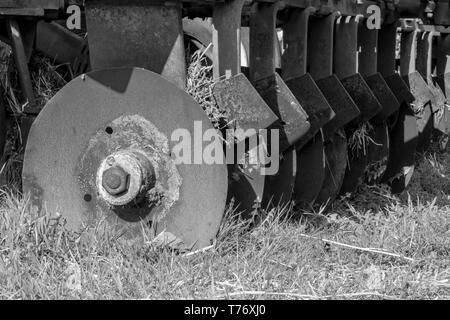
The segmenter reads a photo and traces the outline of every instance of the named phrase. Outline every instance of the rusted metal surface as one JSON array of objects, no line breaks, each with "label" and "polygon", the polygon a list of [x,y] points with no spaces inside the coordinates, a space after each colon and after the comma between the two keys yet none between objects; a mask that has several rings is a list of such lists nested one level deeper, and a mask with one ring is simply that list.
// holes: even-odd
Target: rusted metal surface
[{"label": "rusted metal surface", "polygon": [[314,79],[317,80],[329,77],[333,72],[333,39],[335,20],[338,15],[337,11],[330,14],[322,18],[318,17],[312,17],[309,19],[308,40],[308,52],[310,52],[307,59],[309,71]]},{"label": "rusted metal surface", "polygon": [[265,176],[265,187],[262,199],[262,208],[283,207],[291,201],[297,175],[297,164],[298,162],[296,149],[292,148],[285,152],[280,162],[279,171],[274,175]]},{"label": "rusted metal surface", "polygon": [[436,71],[437,77],[433,78],[435,83],[441,90],[444,94],[445,98],[445,103],[444,107],[442,111],[437,113],[435,117],[435,128],[441,133],[446,135],[450,135],[450,111],[448,106],[450,99],[450,38],[449,34],[441,34],[437,39],[436,62]]},{"label": "rusted metal surface", "polygon": [[363,122],[372,119],[376,115],[383,109],[380,103],[366,82],[361,75],[358,73],[341,80],[342,84],[351,97],[358,107],[360,111],[359,116],[352,121],[351,125],[357,126],[359,124]]},{"label": "rusted metal surface", "polygon": [[216,102],[221,109],[227,111],[227,118],[229,122],[229,127],[236,129],[241,129],[245,131],[249,129],[263,129],[267,128],[276,122],[278,118],[265,102],[250,82],[244,75],[240,73],[228,79],[222,80],[214,84],[212,91]]},{"label": "rusted metal surface", "polygon": [[325,176],[325,163],[324,140],[322,132],[320,130],[297,154],[298,159],[296,163],[297,166],[296,171],[295,185],[293,190],[292,199],[297,207],[309,209],[314,203],[322,188]]},{"label": "rusted metal surface", "polygon": [[[325,124],[323,128],[323,134],[319,138],[323,138],[325,169],[322,175],[317,176],[323,181],[320,190],[311,189],[311,193],[303,188],[303,196],[300,192],[301,197],[296,197],[299,203],[310,204],[312,198],[319,205],[324,205],[331,204],[337,195],[341,186],[347,164],[347,154],[346,139],[340,128],[352,119],[358,115],[359,111],[339,80],[333,73],[334,34],[335,21],[339,13],[333,13],[324,18],[309,18],[307,64],[312,76],[329,104],[335,113],[335,117]],[[311,155],[317,157],[320,153],[320,146],[314,145],[310,149]],[[316,170],[320,170],[323,165],[324,161],[315,161]],[[307,172],[300,170],[301,173],[308,175]]]},{"label": "rusted metal surface", "polygon": [[343,182],[348,160],[347,149],[347,140],[342,129],[340,129],[332,138],[325,143],[324,147],[326,158],[324,184],[319,194],[316,199],[315,204],[317,206],[321,206],[328,208],[336,198],[341,188]]},{"label": "rusted metal surface", "polygon": [[181,7],[179,2],[167,1],[162,4],[150,5],[139,0],[135,0],[119,3],[113,0],[94,0],[86,2],[86,17],[89,40],[90,59],[92,70],[115,67],[141,67],[158,73],[179,87],[184,89],[186,74],[184,43],[183,38],[181,14]]},{"label": "rusted metal surface", "polygon": [[[432,61],[434,52],[433,51],[433,41],[436,35],[436,32],[423,32],[419,40],[417,51],[417,69],[422,76],[426,81],[431,92],[431,104],[433,115],[431,116],[433,121],[433,128],[426,128],[432,130],[436,128],[438,133],[448,134],[450,126],[448,116],[449,112],[447,99],[442,89],[434,80],[432,75],[434,66]],[[431,136],[428,141],[419,141],[418,147],[419,151],[424,151],[428,148],[431,138]],[[441,54],[445,49],[441,47],[440,52],[436,52],[437,55]],[[430,126],[432,125],[427,123],[426,125]],[[441,70],[437,70],[438,73]]]},{"label": "rusted metal surface", "polygon": [[[260,129],[265,129],[279,123],[279,118],[265,102],[247,78],[240,72],[241,64],[241,12],[244,1],[236,0],[214,5],[213,12],[213,23],[212,30],[213,46],[214,78],[225,77],[225,80],[221,80],[214,85],[213,94],[218,105],[228,112],[228,127],[237,130],[242,130],[250,132],[248,135],[238,136],[239,141],[228,141],[230,148],[239,149],[243,144],[245,152],[249,152],[246,142],[246,138],[250,138]],[[266,177],[262,175],[258,169],[247,163],[242,164],[232,164],[228,165],[229,183],[228,202],[232,201],[233,204],[244,217],[248,217],[258,211],[267,191]]]},{"label": "rusted metal surface", "polygon": [[432,100],[433,96],[426,82],[420,73],[416,70],[417,52],[417,38],[420,32],[416,31],[410,32],[402,32],[401,37],[400,66],[400,75],[403,77],[415,99],[413,103],[416,108],[420,108]]},{"label": "rusted metal surface", "polygon": [[295,144],[308,132],[310,125],[307,115],[301,105],[285,83],[277,73],[273,73],[272,75],[254,82],[254,86],[264,100],[280,120],[281,121],[277,123],[271,128],[280,130],[280,152],[284,151],[289,147]]},{"label": "rusted metal surface", "polygon": [[419,72],[416,71],[404,76],[405,81],[409,86],[409,88],[415,99],[412,104],[417,120],[418,136],[417,151],[422,152],[429,148],[431,140],[431,136],[434,123],[434,119],[432,107],[433,95],[427,84],[422,77]]},{"label": "rusted metal surface", "polygon": [[[378,71],[378,63],[385,63],[378,60],[378,46],[379,42],[377,29],[368,29],[366,25],[366,21],[361,21],[358,26],[357,34],[358,50],[358,71],[364,78],[368,86],[378,101],[382,108],[370,121],[367,144],[363,146],[363,150],[351,150],[349,157],[349,164],[347,168],[354,168],[351,170],[347,170],[346,174],[349,178],[345,178],[341,192],[354,192],[363,179],[368,183],[373,184],[379,182],[386,169],[388,159],[389,147],[388,132],[386,120],[400,108],[400,104],[382,76]],[[387,56],[388,60],[393,60],[394,56]],[[389,46],[387,50],[393,50]],[[381,50],[386,50],[386,48],[382,48]],[[361,169],[363,172],[361,176]]]},{"label": "rusted metal surface", "polygon": [[298,100],[300,104],[307,114],[310,127],[306,134],[301,137],[297,143],[298,146],[303,146],[308,141],[315,136],[322,127],[335,117],[335,113],[331,108],[323,94],[317,85],[309,74],[304,75],[287,81],[285,82],[293,94]]},{"label": "rusted metal surface", "polygon": [[[413,103],[413,108],[416,114],[417,120],[418,134],[417,151],[422,152],[427,149],[431,141],[431,137],[434,121],[433,117],[432,104],[431,104],[434,99],[433,94],[428,85],[420,73],[416,68],[417,56],[420,51],[418,48],[418,38],[421,34],[417,31],[413,31],[411,32],[402,32],[401,37],[401,44],[400,59],[401,63],[400,68],[400,73],[403,77],[415,99]],[[428,51],[428,49],[423,50],[424,41],[420,41],[419,47],[424,51]],[[427,65],[422,62],[419,66]],[[426,73],[426,69],[422,72]],[[427,45],[426,40],[425,45]]]},{"label": "rusted metal surface", "polygon": [[334,112],[323,95],[320,91],[311,75],[307,73],[308,51],[307,45],[308,43],[308,27],[310,14],[314,12],[314,8],[308,8],[303,10],[292,10],[290,13],[288,23],[283,26],[283,41],[285,49],[282,58],[282,62],[283,78],[294,95],[298,100],[308,115],[310,124],[310,128],[307,134],[303,137],[303,141],[307,141],[316,135],[319,129],[321,128],[335,116]]},{"label": "rusted metal surface", "polygon": [[433,99],[433,95],[427,84],[419,72],[415,71],[403,76],[404,79],[408,86],[411,93],[415,97],[413,104],[418,108],[425,105],[425,104],[430,103]]},{"label": "rusted metal surface", "polygon": [[380,124],[387,120],[387,118],[399,109],[400,105],[396,97],[380,73],[376,73],[372,75],[365,78],[367,84],[375,96],[382,107],[382,110],[371,119],[371,123]]},{"label": "rusted metal surface", "polygon": [[[347,125],[346,129],[347,141],[359,127],[379,113],[382,109],[382,106],[364,79],[360,71],[361,69],[367,75],[375,71],[376,65],[376,61],[372,46],[376,45],[376,38],[371,38],[367,35],[364,41],[358,39],[361,24],[360,17],[345,17],[341,16],[336,20],[335,41],[335,46],[333,58],[334,69],[342,84],[360,110],[360,114]],[[349,146],[348,151],[348,162],[345,173],[340,192],[342,194],[353,193],[359,184],[363,181],[365,169],[368,163],[368,155],[366,150],[359,150],[359,147]],[[364,44],[368,47],[364,49],[358,50],[358,45]],[[361,57],[361,63],[367,63],[365,68],[358,64]],[[362,36],[368,32],[363,32]],[[373,43],[368,43],[371,39]]]},{"label": "rusted metal surface", "polygon": [[229,190],[227,198],[227,203],[231,203],[236,210],[241,213],[243,217],[248,218],[257,213],[261,207],[261,202],[263,201],[265,186],[265,181],[266,177],[260,174],[260,171],[250,166],[243,166],[236,164],[228,165],[228,186]]},{"label": "rusted metal surface", "polygon": [[[84,195],[83,199],[87,204],[88,210],[85,214],[89,222],[94,223],[98,222],[103,215],[109,218],[110,225],[128,229],[129,237],[139,236],[140,222],[156,224],[165,220],[175,204],[180,198],[180,190],[183,180],[170,154],[168,137],[155,126],[152,122],[137,114],[121,116],[107,123],[94,134],[89,140],[88,146],[82,152],[78,159],[78,163],[75,170],[81,191]],[[110,190],[104,188],[104,174],[109,169],[120,167],[127,176],[126,189],[122,193],[116,194]],[[153,175],[149,177],[146,172],[149,168],[153,168]],[[152,181],[152,189],[148,182],[155,174],[157,178]],[[86,201],[87,196],[91,197],[91,201]]]},{"label": "rusted metal surface", "polygon": [[335,41],[335,47],[333,57],[334,69],[342,84],[360,110],[359,116],[352,121],[352,125],[356,126],[365,121],[369,120],[382,110],[382,107],[358,70],[358,28],[359,22],[358,18],[350,17],[341,17],[336,20]]},{"label": "rusted metal surface", "polygon": [[276,68],[275,53],[276,33],[275,28],[277,7],[277,3],[254,3],[252,6],[252,13],[250,17],[250,79],[253,83],[261,79],[269,77],[274,73]]},{"label": "rusted metal surface", "polygon": [[[395,58],[396,24],[384,25],[382,31],[369,30],[359,15],[371,4],[381,5],[384,22],[391,22],[396,19],[395,6],[401,15],[416,15],[418,1],[367,1],[301,0],[227,1],[193,0],[160,2],[109,0],[87,1],[87,17],[92,65],[94,69],[128,66],[151,69],[183,89],[185,80],[185,61],[181,17],[199,15],[213,18],[212,40],[213,46],[214,77],[221,80],[212,88],[217,104],[228,112],[229,127],[242,130],[267,128],[280,131],[282,153],[279,173],[264,177],[252,166],[229,165],[228,176],[231,189],[228,198],[233,198],[247,214],[262,206],[285,204],[293,199],[297,206],[329,205],[339,193],[353,192],[366,173],[366,165],[380,164],[388,166],[382,180],[390,184],[394,192],[402,191],[410,179],[413,169],[413,152],[425,150],[433,127],[433,114],[446,103],[448,67],[442,54],[437,63],[439,89],[432,78],[432,33],[422,33],[426,40],[415,47],[418,33],[415,27],[402,38],[401,74],[407,85],[396,72]],[[74,220],[95,205],[111,211],[111,206],[128,206],[129,201],[123,204],[94,192],[103,188],[113,197],[128,193],[151,205],[131,213],[131,208],[122,208],[113,216],[126,221],[152,221],[156,215],[173,229],[159,229],[182,240],[186,247],[197,246],[194,237],[201,237],[199,247],[207,245],[217,228],[225,187],[215,188],[216,179],[223,179],[224,166],[213,172],[200,166],[196,169],[170,167],[171,160],[167,152],[159,152],[154,176],[164,172],[158,181],[169,188],[155,194],[132,192],[123,183],[136,175],[130,174],[120,181],[116,195],[114,179],[121,174],[102,175],[108,155],[116,154],[118,148],[132,148],[126,138],[139,142],[139,147],[155,146],[155,136],[168,140],[168,129],[192,119],[190,112],[180,111],[180,104],[192,104],[170,88],[168,93],[161,93],[166,88],[151,76],[138,83],[131,74],[145,71],[120,71],[119,79],[106,79],[101,72],[77,80],[61,93],[69,102],[58,97],[49,105],[55,114],[40,117],[32,133],[36,135],[28,151],[28,159],[54,160],[61,166],[51,173],[48,165],[37,165],[44,173],[38,172],[29,164],[24,174],[33,193],[56,203],[54,194],[59,192],[58,200],[67,197],[73,191],[76,196],[67,209],[77,211]],[[66,110],[66,104],[79,111],[100,100],[90,111],[96,115],[80,127],[73,126],[75,139],[84,147],[76,145],[78,159],[70,159],[66,156],[42,154],[38,149],[44,141],[73,155],[76,151],[68,150],[47,133],[51,120],[71,124],[82,119],[71,110],[64,117],[59,110]],[[376,126],[370,136],[375,142],[364,155],[351,151],[348,160],[347,138],[365,120]],[[57,53],[48,50],[47,55],[66,61],[88,55],[87,46],[74,50],[70,38]],[[33,0],[17,2],[23,6],[17,13],[29,11],[30,15],[44,15],[47,9],[30,6]],[[241,72],[241,49],[249,44],[248,80]],[[95,90],[87,90],[90,102],[72,93],[73,87],[82,88],[87,81]],[[28,60],[31,50],[30,41],[22,37],[22,49],[16,51]],[[250,41],[241,44],[242,24],[247,25],[250,21]],[[85,72],[89,67],[78,60],[72,63],[77,72]],[[57,175],[69,187],[57,191],[54,185]],[[52,41],[50,37],[38,38],[38,45]],[[61,11],[69,2],[61,1],[55,9]],[[276,26],[283,29],[283,38],[278,40]],[[166,212],[152,212],[158,205],[167,208]],[[104,126],[114,129],[116,136],[104,132]],[[436,12],[435,19],[442,23],[446,18]],[[55,126],[63,141],[68,142],[61,129]],[[9,0],[9,14],[17,8]],[[207,212],[205,221],[200,219],[199,211]],[[202,198],[207,204],[199,204],[199,184]],[[164,203],[166,193],[174,196]],[[343,134],[342,126],[347,126],[347,137]],[[167,170],[161,171],[161,157]],[[142,98],[143,90],[152,98]],[[392,149],[385,164],[391,140]],[[280,50],[279,42],[284,42],[284,51]],[[135,86],[130,88],[128,75]],[[182,218],[172,215],[174,209]],[[175,175],[173,184],[167,179]],[[29,96],[30,87],[23,89]],[[380,180],[378,176],[369,182]]]},{"label": "rusted metal surface", "polygon": [[394,74],[396,70],[396,43],[397,31],[398,23],[393,23],[391,24],[383,24],[378,32],[377,47],[377,71],[381,73],[384,78],[388,77]]},{"label": "rusted metal surface", "polygon": [[390,144],[388,164],[385,173],[382,178],[381,181],[389,184],[393,193],[401,193],[407,186],[411,178],[414,171],[414,164],[415,152],[418,141],[418,131],[416,118],[412,109],[407,103],[402,103],[399,112],[398,119],[394,127],[389,132],[389,140]]},{"label": "rusted metal surface", "polygon": [[376,184],[380,182],[383,175],[386,170],[388,161],[389,151],[390,146],[389,139],[389,133],[387,125],[384,123],[373,125],[373,129],[370,134],[370,138],[373,142],[368,145],[368,164],[365,171],[365,181],[369,184]]},{"label": "rusted metal surface", "polygon": [[[174,148],[180,141],[170,137],[175,130],[184,128],[195,141],[194,132],[195,121],[201,123],[202,130],[213,128],[200,106],[187,94],[155,73],[137,68],[120,68],[111,70],[95,71],[77,78],[67,85],[49,102],[33,124],[26,149],[23,170],[24,192],[30,192],[33,204],[50,213],[60,213],[67,221],[67,227],[77,231],[85,223],[94,223],[105,218],[108,228],[123,230],[130,238],[142,234],[142,226],[140,222],[149,223],[160,237],[171,236],[177,240],[177,246],[184,248],[200,248],[210,245],[216,234],[224,211],[227,191],[227,173],[225,164],[174,164]],[[147,200],[132,208],[126,206],[112,207],[97,195],[97,171],[103,160],[116,151],[138,149],[148,153],[156,172],[158,188],[152,188],[146,196]],[[86,112],[96,116],[86,117]]]},{"label": "rusted metal surface", "polygon": [[354,150],[350,148],[348,150],[348,162],[345,173],[341,188],[340,189],[340,194],[344,195],[349,194],[353,194],[358,186],[363,182],[364,178],[364,173],[367,166],[369,164],[368,159],[368,155],[367,151],[359,150]]},{"label": "rusted metal surface", "polygon": [[358,72],[365,78],[374,75],[377,71],[377,56],[378,34],[378,29],[369,29],[367,26],[367,21],[363,20],[358,24],[357,37],[358,64]]},{"label": "rusted metal surface", "polygon": [[434,114],[435,113],[444,108],[446,98],[439,86],[435,85],[432,77],[433,69],[433,65],[432,61],[433,57],[433,40],[436,34],[433,32],[423,32],[420,37],[418,42],[416,64],[417,70],[422,76],[426,82],[431,92],[431,103]]},{"label": "rusted metal surface", "polygon": [[240,72],[241,44],[240,34],[241,26],[241,13],[244,2],[244,0],[234,0],[215,4],[213,8],[213,23],[212,27],[213,35],[214,58],[213,56],[214,67],[213,69],[215,78],[225,75],[231,76]]},{"label": "rusted metal surface", "polygon": [[423,153],[429,149],[432,139],[432,135],[434,127],[434,115],[432,105],[431,103],[426,103],[423,107],[421,111],[416,113],[418,132],[419,133],[418,138],[418,142],[416,148],[416,152]]},{"label": "rusted metal surface", "polygon": [[18,68],[18,73],[21,87],[27,106],[25,110],[28,113],[38,113],[39,111],[36,107],[36,101],[32,85],[30,73],[28,67],[28,60],[24,42],[21,28],[18,21],[14,19],[7,19],[6,23],[10,41],[13,52],[14,59],[17,70]]},{"label": "rusted metal surface", "polygon": [[302,76],[307,73],[307,53],[309,16],[316,10],[312,7],[304,9],[292,9],[288,11],[288,15],[286,18],[286,23],[282,26],[283,32],[283,41],[284,51],[282,56],[283,78],[287,80]]},{"label": "rusted metal surface", "polygon": [[338,129],[343,127],[349,123],[359,115],[360,111],[342,84],[335,75],[330,75],[332,76],[318,80],[317,84],[323,94],[334,111],[335,117],[325,124],[323,128],[324,136],[327,141]]},{"label": "rusted metal surface", "polygon": [[436,1],[435,2],[436,6],[434,12],[434,23],[438,25],[450,25],[450,7],[447,1],[438,0]]},{"label": "rusted metal surface", "polygon": [[283,27],[283,39],[284,51],[282,57],[282,73],[287,85],[298,100],[308,115],[310,126],[309,130],[296,144],[297,153],[296,158],[297,162],[292,164],[296,169],[295,183],[292,198],[298,208],[310,208],[321,189],[325,173],[325,156],[323,148],[323,135],[320,129],[336,115],[333,111],[312,77],[307,71],[308,55],[308,28],[310,15],[315,11],[312,7],[304,9],[290,9],[287,22]]},{"label": "rusted metal surface", "polygon": [[57,63],[69,63],[73,70],[76,70],[75,76],[87,71],[89,67],[89,58],[86,52],[88,44],[86,40],[56,23],[49,23],[41,20],[37,25],[36,40],[35,49]]},{"label": "rusted metal surface", "polygon": [[[378,63],[384,64],[384,61],[378,61],[378,29],[368,29],[366,25],[366,21],[362,21],[358,26],[357,34],[358,50],[358,71],[364,78],[367,84],[382,107],[382,110],[371,119],[371,122],[380,124],[399,108],[399,103],[383,78],[382,74],[378,72]],[[386,58],[390,61],[390,56]]]},{"label": "rusted metal surface", "polygon": [[393,73],[391,76],[385,77],[385,80],[391,90],[394,94],[399,103],[405,103],[409,104],[413,103],[414,99],[414,97],[408,87],[408,86],[404,80],[398,73]]},{"label": "rusted metal surface", "polygon": [[4,98],[4,91],[3,86],[0,85],[0,158],[3,157],[4,146],[5,146],[7,136],[6,121],[6,110]]},{"label": "rusted metal surface", "polygon": [[[133,147],[133,149],[117,151],[107,156],[101,163],[97,170],[96,179],[96,183],[97,191],[102,199],[115,209],[145,204],[145,207],[153,206],[152,211],[156,211],[156,207],[161,205],[165,207],[162,211],[170,209],[171,205],[178,200],[179,191],[178,189],[182,181],[177,170],[175,165],[170,163],[167,158],[162,161],[164,154],[158,154],[157,158],[154,154],[150,154],[146,150]],[[131,131],[135,131],[137,123],[142,129],[151,131],[158,134],[155,128],[143,118],[136,116],[130,117],[126,116],[114,121],[116,124],[116,134],[118,126],[124,123],[130,127],[135,126]],[[128,131],[119,127],[122,134]],[[154,163],[158,164],[158,172],[153,164]],[[160,163],[165,162],[162,167]],[[129,134],[130,138],[133,134]]]},{"label": "rusted metal surface", "polygon": [[[436,74],[439,76],[450,72],[450,35],[448,34],[440,34],[440,35],[437,40],[436,64]],[[447,93],[446,90],[445,93]]]},{"label": "rusted metal surface", "polygon": [[307,114],[281,77],[275,71],[276,66],[275,59],[275,45],[276,41],[275,22],[275,16],[277,9],[277,4],[261,3],[255,3],[252,8],[253,12],[251,17],[250,30],[250,80],[267,104],[281,121],[272,128],[280,130],[280,151],[282,152],[295,143],[306,134],[310,127]]},{"label": "rusted metal surface", "polygon": [[398,23],[394,23],[389,25],[382,25],[382,27],[378,33],[377,60],[377,70],[384,78],[388,87],[389,87],[399,103],[405,103],[409,104],[413,102],[414,98],[405,82],[396,71],[396,40]]},{"label": "rusted metal surface", "polygon": [[352,76],[358,72],[358,52],[357,48],[358,42],[358,31],[359,19],[354,17],[345,16],[341,16],[336,19],[335,28],[335,38],[333,56],[333,60],[334,70],[339,79],[341,79]]},{"label": "rusted metal surface", "polygon": [[3,0],[0,4],[0,8],[34,8],[51,9],[58,10],[64,7],[64,0]]}]

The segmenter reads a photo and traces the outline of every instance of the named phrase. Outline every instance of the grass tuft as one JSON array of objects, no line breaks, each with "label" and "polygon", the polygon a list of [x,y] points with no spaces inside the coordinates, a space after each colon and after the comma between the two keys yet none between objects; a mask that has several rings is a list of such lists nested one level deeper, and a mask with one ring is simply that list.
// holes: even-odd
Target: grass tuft
[{"label": "grass tuft", "polygon": [[188,65],[187,73],[186,92],[190,94],[194,99],[204,110],[210,119],[215,128],[220,129],[225,120],[225,112],[219,109],[212,94],[212,89],[215,82],[213,78],[213,67],[211,63],[205,55],[210,48],[210,45],[204,50],[196,50],[191,56]]},{"label": "grass tuft", "polygon": [[368,146],[372,143],[375,144],[375,141],[371,138],[370,134],[373,130],[373,126],[368,122],[364,122],[364,123],[352,133],[348,139],[348,148],[357,154],[362,151],[365,156],[368,150]]}]

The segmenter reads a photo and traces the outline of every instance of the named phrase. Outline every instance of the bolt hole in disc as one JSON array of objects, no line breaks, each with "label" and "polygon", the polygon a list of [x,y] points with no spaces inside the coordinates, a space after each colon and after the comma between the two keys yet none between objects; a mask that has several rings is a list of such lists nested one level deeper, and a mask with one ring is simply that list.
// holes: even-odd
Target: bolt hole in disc
[{"label": "bolt hole in disc", "polygon": [[[199,140],[204,154],[213,140],[221,141],[201,107],[185,92],[155,73],[139,68],[117,68],[86,73],[84,80],[79,77],[73,80],[48,102],[35,121],[30,131],[25,153],[23,175],[24,192],[31,194],[32,203],[42,210],[52,213],[58,212],[65,218],[68,229],[79,230],[85,225],[94,225],[99,221],[105,221],[108,226],[128,239],[136,239],[143,234],[143,227],[150,223],[159,244],[161,239],[165,242],[177,243],[177,248],[198,249],[210,245],[217,234],[225,208],[227,192],[227,168],[224,162],[209,164],[202,160],[194,162],[194,150]],[[123,166],[124,192],[111,192],[105,196],[101,175],[111,166]],[[191,143],[191,162],[176,163],[169,153],[181,154],[174,147]],[[203,133],[209,129],[213,130],[213,137],[208,141],[202,141]],[[181,134],[183,138],[174,139],[175,133]],[[109,162],[110,156],[116,160]]]},{"label": "bolt hole in disc", "polygon": [[108,127],[105,128],[105,132],[110,135],[113,133],[113,129],[112,128],[108,126]]}]

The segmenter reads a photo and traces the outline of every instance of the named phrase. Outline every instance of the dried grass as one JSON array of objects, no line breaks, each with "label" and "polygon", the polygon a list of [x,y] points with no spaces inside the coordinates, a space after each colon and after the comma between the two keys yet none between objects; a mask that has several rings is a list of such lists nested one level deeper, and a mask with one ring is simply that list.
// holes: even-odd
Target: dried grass
[{"label": "dried grass", "polygon": [[365,156],[367,153],[368,147],[370,143],[377,144],[370,136],[370,134],[373,130],[373,126],[369,122],[365,122],[352,133],[348,139],[348,148],[358,155],[361,150]]},{"label": "dried grass", "polygon": [[[14,63],[9,46],[2,44],[3,49],[0,61],[1,79],[1,84],[5,93],[7,112],[9,116],[8,127],[8,137],[0,167],[0,174],[1,178],[0,185],[7,185],[15,190],[21,190],[21,175],[24,149],[23,142],[23,137],[20,124],[21,118],[26,116],[25,111],[27,104],[22,102],[22,95],[17,72],[14,67]],[[65,65],[54,65],[48,58],[38,55],[34,55],[31,60],[29,67],[34,91],[36,98],[37,107],[41,109],[71,78],[70,68]]]},{"label": "dried grass", "polygon": [[213,86],[215,83],[215,79],[213,79],[213,67],[210,60],[205,56],[206,52],[211,49],[211,45],[204,50],[196,50],[189,59],[187,73],[186,92],[190,94],[194,99],[204,110],[210,119],[212,123],[217,129],[221,129],[221,128],[225,122],[225,112],[218,107],[213,96],[212,91]]}]

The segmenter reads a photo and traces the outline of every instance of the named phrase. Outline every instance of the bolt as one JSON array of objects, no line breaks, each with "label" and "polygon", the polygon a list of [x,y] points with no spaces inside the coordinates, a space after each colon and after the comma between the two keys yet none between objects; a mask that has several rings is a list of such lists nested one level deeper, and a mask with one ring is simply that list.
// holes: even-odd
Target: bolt
[{"label": "bolt", "polygon": [[128,191],[128,187],[129,175],[124,169],[119,166],[114,166],[104,171],[102,177],[102,186],[109,194],[114,195],[118,195],[124,193]]}]

